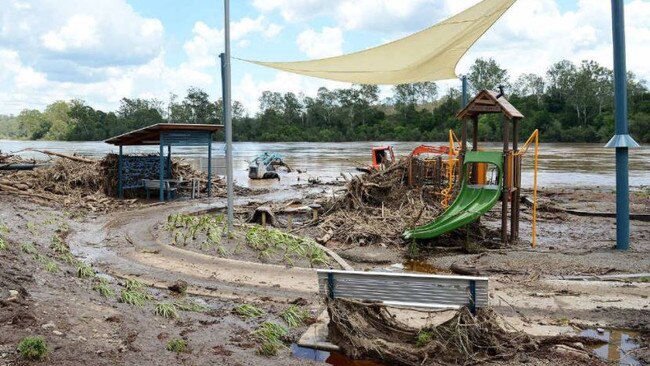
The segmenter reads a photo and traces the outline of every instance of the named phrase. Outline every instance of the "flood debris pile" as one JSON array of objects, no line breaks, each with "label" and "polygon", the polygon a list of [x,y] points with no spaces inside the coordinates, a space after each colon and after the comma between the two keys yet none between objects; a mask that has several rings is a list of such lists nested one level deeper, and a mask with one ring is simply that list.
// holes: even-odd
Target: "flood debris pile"
[{"label": "flood debris pile", "polygon": [[581,355],[570,363],[597,365],[603,364],[583,350],[573,348],[577,344],[586,344],[597,341],[589,338],[560,336],[556,337],[534,337],[522,332],[507,331],[502,327],[497,314],[489,308],[479,309],[474,317],[467,308],[461,308],[454,317],[437,326],[431,326],[420,329],[411,327],[396,320],[384,305],[377,303],[364,303],[346,299],[328,300],[329,326],[329,339],[338,345],[347,356],[357,359],[377,359],[391,365],[465,365],[491,362],[497,364],[504,361],[521,362],[520,357],[562,357],[567,355],[553,354],[560,344],[563,349],[575,349],[575,354],[567,357]]},{"label": "flood debris pile", "polygon": [[[184,160],[180,159],[172,159],[171,170],[171,177],[183,177],[183,180],[190,181],[197,178],[199,182],[200,193],[207,193],[207,185],[208,177],[206,172],[196,170],[191,164]],[[118,154],[108,154],[100,163],[104,180],[105,195],[116,197],[118,193]],[[225,185],[219,177],[213,175],[212,180],[212,194],[218,196],[225,193],[223,188]],[[158,179],[157,172],[157,168],[152,177],[146,177],[149,179]]]},{"label": "flood debris pile", "polygon": [[[134,199],[124,200],[116,199],[117,193],[117,159],[110,155],[105,159],[97,160],[76,156],[56,153],[57,158],[45,167],[40,167],[33,170],[0,172],[0,192],[24,196],[48,204],[57,204],[67,208],[73,208],[96,212],[104,212],[120,208],[134,207],[140,204]],[[189,179],[196,177],[200,179],[205,175],[201,172],[197,172],[187,163],[175,161],[172,167]],[[220,190],[219,184],[215,184],[214,192],[218,194]]]},{"label": "flood debris pile", "polygon": [[440,201],[440,190],[434,187],[424,186],[409,188],[407,182],[408,160],[404,158],[384,170],[358,175],[350,178],[346,177],[346,184],[343,192],[326,204],[325,217],[319,227],[325,234],[328,240],[333,240],[345,243],[362,245],[378,243],[389,244],[397,244],[402,243],[401,234],[407,228],[430,221],[439,215],[443,210]]}]

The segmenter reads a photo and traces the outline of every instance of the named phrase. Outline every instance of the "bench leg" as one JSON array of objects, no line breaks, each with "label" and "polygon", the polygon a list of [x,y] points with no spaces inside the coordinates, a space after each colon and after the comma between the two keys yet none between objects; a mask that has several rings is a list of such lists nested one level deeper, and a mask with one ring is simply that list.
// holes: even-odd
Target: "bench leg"
[{"label": "bench leg", "polygon": [[145,188],[146,194],[146,199],[149,200],[150,198],[150,193],[148,188]]}]

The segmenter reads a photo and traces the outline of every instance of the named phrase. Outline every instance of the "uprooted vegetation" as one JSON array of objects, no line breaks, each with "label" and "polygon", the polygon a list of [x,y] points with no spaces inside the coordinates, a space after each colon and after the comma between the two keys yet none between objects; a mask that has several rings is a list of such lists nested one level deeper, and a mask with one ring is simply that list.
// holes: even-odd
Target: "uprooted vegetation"
[{"label": "uprooted vegetation", "polygon": [[[458,186],[448,187],[447,183],[435,185],[408,185],[408,158],[404,158],[384,170],[371,172],[346,178],[346,184],[342,192],[325,204],[325,214],[318,227],[322,236],[318,239],[321,243],[330,241],[361,246],[374,244],[401,245],[407,244],[402,237],[405,230],[430,222],[442,214],[445,209],[441,201],[452,202]],[[466,239],[483,244],[492,244],[491,240],[495,233],[479,225],[475,225],[471,229],[449,233],[436,242],[455,243],[465,246],[471,243]]]},{"label": "uprooted vegetation", "polygon": [[330,265],[329,258],[324,250],[311,238],[290,234],[278,229],[254,225],[237,225],[232,233],[227,233],[226,223],[224,215],[207,215],[197,216],[181,214],[171,214],[168,218],[164,228],[169,234],[172,245],[192,248],[213,253],[221,257],[228,257],[234,255],[239,255],[247,249],[259,261],[273,263],[280,263],[290,266],[298,265],[304,263],[312,267],[321,267]]},{"label": "uprooted vegetation", "polygon": [[332,240],[349,244],[358,244],[362,245],[379,243],[390,244],[402,244],[401,235],[406,229],[431,220],[438,216],[443,210],[441,203],[441,192],[440,188],[425,186],[409,188],[407,183],[408,165],[408,159],[403,159],[384,170],[354,176],[348,179],[343,193],[338,195],[326,205],[326,213],[319,227]]},{"label": "uprooted vegetation", "polygon": [[[43,151],[57,157],[45,166],[37,167],[32,170],[12,171],[0,171],[0,192],[24,196],[42,203],[48,204],[57,203],[64,207],[101,212],[138,205],[134,199],[124,200],[117,199],[118,164],[117,154],[110,154],[100,160]],[[207,173],[195,170],[189,163],[174,159],[172,163],[172,176],[180,176],[189,180],[195,178],[199,180],[200,186],[204,191],[207,186]],[[217,195],[221,193],[223,184],[216,176],[213,180],[213,194]]]},{"label": "uprooted vegetation", "polygon": [[[603,342],[592,338],[563,336],[551,337],[534,337],[520,331],[509,331],[504,328],[502,319],[490,308],[480,308],[475,316],[466,308],[462,308],[451,319],[437,326],[429,326],[420,329],[412,327],[398,321],[385,305],[377,303],[365,303],[344,299],[328,300],[328,310],[330,321],[328,326],[330,340],[338,344],[347,356],[357,359],[377,359],[392,365],[464,365],[504,361],[517,361],[521,357],[527,358],[531,356],[543,358],[548,357],[560,345],[568,347]],[[585,357],[577,360],[575,364],[585,364],[598,365],[603,364],[599,360],[582,349],[575,349],[576,353],[580,353]]]}]

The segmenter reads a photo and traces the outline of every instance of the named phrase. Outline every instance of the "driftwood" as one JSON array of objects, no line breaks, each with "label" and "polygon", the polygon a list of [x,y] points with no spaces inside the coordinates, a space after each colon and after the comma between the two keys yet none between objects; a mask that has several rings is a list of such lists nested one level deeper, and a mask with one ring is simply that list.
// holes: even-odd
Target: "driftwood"
[{"label": "driftwood", "polygon": [[450,266],[450,270],[454,273],[461,275],[475,276],[479,276],[480,272],[477,268],[468,266],[464,266],[455,262]]},{"label": "driftwood", "polygon": [[[33,150],[58,156],[51,165],[33,170],[13,171],[0,171],[0,192],[45,200],[49,204],[84,210],[105,212],[111,210],[130,207],[140,204],[133,200],[123,200],[115,198],[117,191],[117,158],[113,153],[100,160],[95,160],[63,154],[55,153],[45,150]],[[207,186],[207,177],[205,173],[196,171],[188,164],[181,161],[172,161],[172,173],[183,177],[188,180],[195,178],[199,180],[202,190]],[[223,192],[223,186],[217,177],[213,182],[213,194],[217,195]]]},{"label": "driftwood", "polygon": [[90,159],[77,156],[71,155],[55,152],[48,150],[44,150],[29,148],[23,150],[26,151],[33,151],[42,153],[47,155],[60,157],[61,158],[69,159],[75,161],[86,163],[93,164],[97,163],[97,160]]}]

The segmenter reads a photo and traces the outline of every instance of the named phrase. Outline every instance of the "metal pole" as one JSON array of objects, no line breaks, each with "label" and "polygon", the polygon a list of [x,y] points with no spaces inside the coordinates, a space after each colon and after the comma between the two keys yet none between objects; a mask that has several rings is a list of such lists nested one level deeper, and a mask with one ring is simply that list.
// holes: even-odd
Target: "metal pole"
[{"label": "metal pole", "polygon": [[462,81],[462,104],[461,109],[462,109],[467,105],[468,101],[468,91],[467,76],[465,75],[463,75],[461,79]]},{"label": "metal pole", "polygon": [[222,57],[223,73],[223,100],[225,133],[226,141],[226,164],[227,186],[227,217],[228,233],[233,232],[234,211],[233,208],[233,198],[234,194],[233,189],[233,168],[232,145],[232,125],[231,102],[231,94],[230,43],[230,11],[229,0],[224,0],[225,16],[224,24],[225,46],[225,52]]},{"label": "metal pole", "polygon": [[123,166],[123,146],[121,145],[119,146],[118,165],[118,196],[121,200],[123,197],[123,178],[122,174]]},{"label": "metal pole", "polygon": [[208,163],[207,161],[208,168],[208,172],[207,191],[207,196],[211,198],[211,191],[212,171],[212,145],[211,134],[210,134],[208,146]]},{"label": "metal pole", "polygon": [[159,199],[161,202],[164,201],[164,148],[162,138],[162,133],[160,137],[159,154]]},{"label": "metal pole", "polygon": [[624,7],[623,0],[612,0],[612,17],[614,68],[615,100],[615,135],[606,146],[616,148],[616,216],[617,226],[616,230],[617,242],[616,249],[621,250],[627,250],[629,246],[629,186],[628,163],[628,148],[639,146],[628,133],[627,110],[627,88],[625,35],[624,24]]}]

